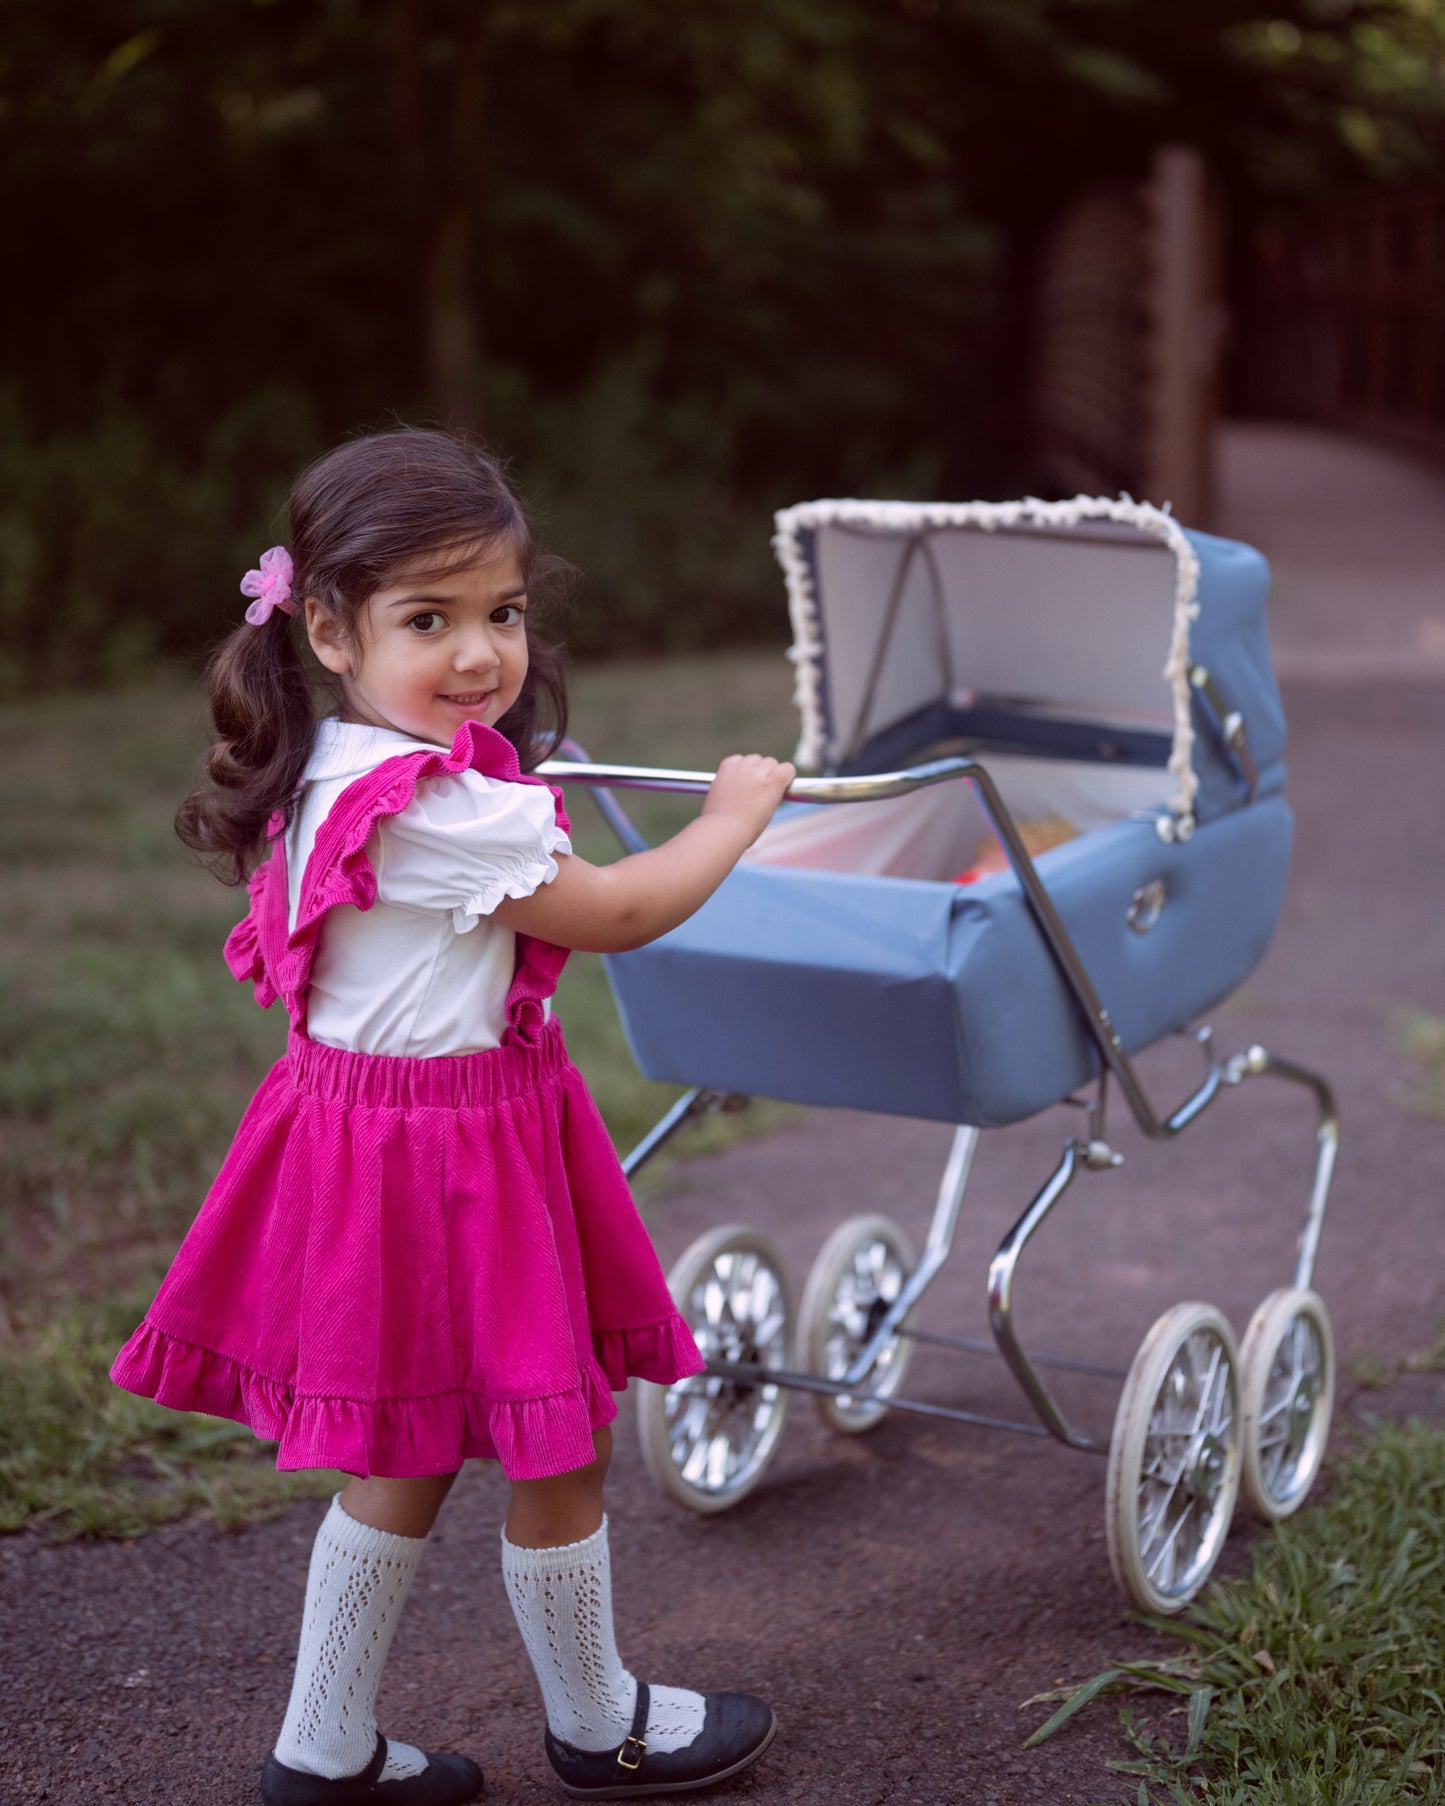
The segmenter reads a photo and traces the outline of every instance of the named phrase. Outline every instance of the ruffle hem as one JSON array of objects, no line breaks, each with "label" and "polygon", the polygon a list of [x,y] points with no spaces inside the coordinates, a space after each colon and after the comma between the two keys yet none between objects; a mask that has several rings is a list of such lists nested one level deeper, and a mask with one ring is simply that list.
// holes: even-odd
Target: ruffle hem
[{"label": "ruffle hem", "polygon": [[353,1474],[406,1478],[452,1473],[468,1458],[496,1459],[510,1480],[543,1479],[590,1463],[595,1456],[592,1434],[618,1415],[612,1391],[624,1389],[630,1376],[667,1384],[701,1371],[705,1363],[680,1317],[642,1328],[593,1330],[594,1358],[582,1364],[577,1389],[537,1398],[497,1400],[479,1392],[456,1391],[427,1397],[365,1400],[300,1395],[288,1384],[257,1373],[229,1357],[182,1340],[143,1322],[116,1358],[110,1376],[119,1385],[172,1409],[208,1414],[245,1424],[260,1438],[276,1442],[278,1470],[334,1469]]}]

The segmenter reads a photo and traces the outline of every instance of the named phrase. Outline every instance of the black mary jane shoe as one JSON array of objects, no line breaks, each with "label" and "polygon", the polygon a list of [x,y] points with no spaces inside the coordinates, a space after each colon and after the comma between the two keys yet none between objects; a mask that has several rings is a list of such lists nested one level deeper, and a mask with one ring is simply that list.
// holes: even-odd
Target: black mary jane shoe
[{"label": "black mary jane shoe", "polygon": [[632,1730],[618,1748],[597,1753],[580,1750],[546,1732],[547,1755],[567,1794],[580,1798],[619,1799],[705,1788],[739,1773],[762,1755],[776,1734],[776,1717],[765,1701],[746,1694],[707,1693],[703,1728],[689,1746],[671,1753],[650,1752],[644,1738],[650,1703],[649,1687],[639,1681]]},{"label": "black mary jane shoe", "polygon": [[416,1776],[380,1782],[387,1755],[386,1739],[379,1734],[373,1758],[359,1774],[334,1779],[316,1776],[286,1766],[271,1752],[264,1763],[260,1789],[264,1806],[460,1806],[481,1797],[485,1781],[478,1765],[458,1754],[426,1752],[427,1767]]}]

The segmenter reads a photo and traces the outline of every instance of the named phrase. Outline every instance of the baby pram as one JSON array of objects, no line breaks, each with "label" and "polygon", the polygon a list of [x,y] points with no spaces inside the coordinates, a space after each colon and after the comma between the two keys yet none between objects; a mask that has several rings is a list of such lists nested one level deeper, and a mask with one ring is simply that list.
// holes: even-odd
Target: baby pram
[{"label": "baby pram", "polygon": [[[813,1264],[795,1321],[788,1272],[768,1236],[731,1226],[700,1238],[669,1278],[709,1364],[703,1377],[640,1391],[639,1422],[647,1463],[670,1496],[705,1513],[735,1504],[758,1483],[777,1444],[790,1391],[807,1391],[835,1430],[861,1432],[891,1409],[1023,1431],[1108,1455],[1106,1534],[1115,1577],[1142,1609],[1175,1612],[1203,1586],[1223,1543],[1238,1493],[1265,1520],[1294,1512],[1320,1469],[1333,1397],[1329,1317],[1310,1285],[1339,1136],[1334,1099],[1324,1078],[1255,1046],[1223,1058],[1195,1019],[1237,987],[1265,953],[1282,903],[1293,821],[1282,790],[1284,726],[1266,641],[1264,560],[1249,547],[1181,529],[1168,513],[1139,503],[1083,499],[1057,504],[808,503],[779,513],[775,544],[789,590],[802,735],[798,762],[824,774],[801,779],[752,853],[697,916],[657,943],[607,962],[629,1041],[643,1074],[690,1088],[627,1161],[633,1171],[691,1116],[748,1094],[936,1119],[957,1125],[922,1258],[887,1218],[860,1215],[839,1225]],[[1069,1423],[1044,1369],[1085,1365],[1026,1351],[1013,1330],[1013,1281],[1023,1250],[1075,1178],[1118,1164],[1105,1133],[1111,1087],[1151,1138],[1175,1138],[1225,1092],[1261,1075],[1309,1088],[1319,1107],[1314,1172],[1292,1281],[1258,1306],[1241,1345],[1212,1306],[1180,1303],[1155,1322],[1127,1375],[1108,1442]],[[978,1136],[1068,1099],[1081,1105],[1081,1130],[994,1255],[986,1278],[991,1335],[1036,1415],[1021,1423],[905,1397],[902,1387],[915,1341],[977,1351],[977,1342],[918,1331],[915,1308],[948,1254]],[[641,842],[610,788],[702,789],[707,774],[589,765],[582,756],[543,769],[591,785],[624,846]],[[1173,1033],[1193,1033],[1204,1063],[1197,1090],[1162,1115],[1144,1093],[1132,1056]],[[977,855],[992,831],[1002,849],[993,869]],[[1032,853],[1041,819],[1059,843]]]}]

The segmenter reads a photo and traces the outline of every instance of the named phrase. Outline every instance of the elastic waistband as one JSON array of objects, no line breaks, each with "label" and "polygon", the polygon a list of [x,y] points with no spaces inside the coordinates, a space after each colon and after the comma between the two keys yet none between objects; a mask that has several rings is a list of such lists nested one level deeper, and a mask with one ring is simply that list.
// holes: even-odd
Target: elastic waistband
[{"label": "elastic waistband", "polygon": [[569,1065],[560,1025],[554,1017],[545,1024],[535,1044],[515,1042],[467,1055],[418,1058],[365,1054],[325,1045],[293,1032],[288,1040],[287,1063],[296,1089],[312,1096],[380,1108],[432,1107],[449,1109],[486,1106],[531,1090]]}]

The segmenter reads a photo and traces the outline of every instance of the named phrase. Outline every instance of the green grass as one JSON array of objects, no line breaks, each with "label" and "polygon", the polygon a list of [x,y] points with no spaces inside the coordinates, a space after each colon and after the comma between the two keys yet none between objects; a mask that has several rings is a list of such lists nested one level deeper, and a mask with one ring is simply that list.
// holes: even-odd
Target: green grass
[{"label": "green grass", "polygon": [[55,1540],[102,1536],[133,1537],[199,1509],[227,1528],[259,1520],[299,1497],[325,1496],[344,1483],[344,1477],[316,1470],[279,1475],[273,1468],[274,1445],[257,1442],[246,1427],[209,1417],[173,1412],[118,1389],[108,1379],[109,1362],[145,1307],[144,1293],[55,1311],[25,1339],[0,1348],[0,1532],[32,1524],[46,1527]]},{"label": "green grass", "polygon": [[1411,1106],[1424,1114],[1445,1120],[1445,1018],[1413,1013],[1406,1019],[1401,1039],[1405,1052],[1421,1062],[1426,1070],[1424,1080],[1410,1092]]},{"label": "green grass", "polygon": [[[175,841],[170,820],[206,742],[198,687],[177,678],[114,693],[37,697],[7,707],[0,731],[0,1139],[0,1527],[39,1519],[59,1534],[129,1534],[199,1505],[228,1522],[329,1482],[277,1477],[246,1431],[166,1413],[115,1392],[104,1375],[204,1195],[254,1086],[285,1044],[280,1008],[263,1014],[225,972],[219,950],[245,899],[202,873]],[[616,664],[575,675],[573,729],[599,759],[707,767],[729,749],[788,750],[794,730],[789,666],[776,652]],[[556,1006],[618,1146],[630,1147],[670,1105],[678,1090],[642,1081],[629,1055],[600,960],[578,955],[565,972]],[[762,1103],[743,1118],[710,1119],[675,1144],[699,1152],[782,1121],[782,1107]],[[604,860],[619,850],[580,789],[571,800],[579,852]],[[644,798],[637,817],[653,839],[679,824],[696,805]]]},{"label": "green grass", "polygon": [[1036,1745],[1100,1695],[1154,1691],[1175,1696],[1178,1730],[1151,1729],[1126,1709],[1124,1719],[1137,1759],[1109,1765],[1139,1778],[1128,1798],[1161,1806],[1376,1806],[1445,1801],[1445,1432],[1417,1423],[1376,1426],[1364,1447],[1334,1466],[1325,1502],[1282,1525],[1258,1545],[1247,1577],[1214,1585],[1178,1620],[1143,1620],[1183,1642],[1181,1653],[1158,1660],[1120,1662],[1070,1694],[1057,1713],[1027,1741]]}]

